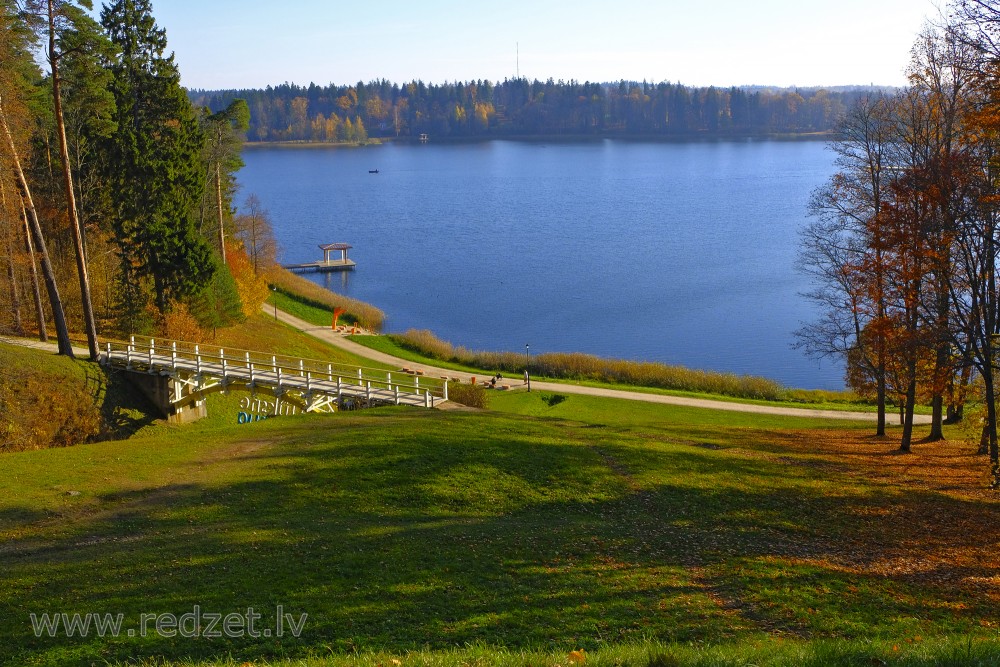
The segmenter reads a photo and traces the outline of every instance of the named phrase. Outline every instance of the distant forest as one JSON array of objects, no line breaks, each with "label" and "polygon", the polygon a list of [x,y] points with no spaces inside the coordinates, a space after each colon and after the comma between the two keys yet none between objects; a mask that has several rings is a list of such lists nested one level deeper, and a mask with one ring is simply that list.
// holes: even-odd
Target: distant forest
[{"label": "distant forest", "polygon": [[227,108],[235,99],[246,99],[250,110],[249,141],[362,142],[371,137],[417,137],[424,132],[434,138],[530,136],[718,137],[829,132],[858,99],[871,94],[872,88],[799,89],[687,87],[680,84],[620,81],[612,84],[530,80],[522,78],[500,82],[480,81],[462,83],[428,84],[418,81],[399,85],[384,80],[347,86],[283,85],[261,89],[188,92],[194,104],[217,111]]}]

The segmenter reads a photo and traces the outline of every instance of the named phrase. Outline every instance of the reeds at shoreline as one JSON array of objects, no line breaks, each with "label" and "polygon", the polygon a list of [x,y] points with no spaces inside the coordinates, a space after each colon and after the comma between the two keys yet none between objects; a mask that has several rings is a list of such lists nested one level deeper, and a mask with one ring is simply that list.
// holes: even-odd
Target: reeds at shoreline
[{"label": "reeds at shoreline", "polygon": [[[724,395],[739,398],[766,400],[782,400],[785,396],[785,388],[777,382],[763,377],[692,369],[653,362],[608,359],[584,353],[546,353],[530,357],[531,374],[554,378],[580,380]],[[403,347],[435,359],[491,370],[513,373],[524,372],[526,359],[524,353],[476,351],[441,340],[430,331],[411,329],[402,334],[393,334],[391,338]]]},{"label": "reeds at shoreline", "polygon": [[377,307],[350,297],[333,292],[301,276],[281,267],[275,266],[268,271],[266,278],[271,286],[306,303],[322,308],[344,308],[351,319],[362,327],[373,332],[380,332],[385,319],[385,313]]}]

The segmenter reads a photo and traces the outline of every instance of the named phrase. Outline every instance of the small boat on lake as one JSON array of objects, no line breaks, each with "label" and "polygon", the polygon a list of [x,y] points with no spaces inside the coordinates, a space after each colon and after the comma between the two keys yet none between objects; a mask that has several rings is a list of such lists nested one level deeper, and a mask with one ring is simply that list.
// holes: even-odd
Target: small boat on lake
[{"label": "small boat on lake", "polygon": [[373,170],[369,170],[368,174],[378,174],[379,172],[378,168]]}]

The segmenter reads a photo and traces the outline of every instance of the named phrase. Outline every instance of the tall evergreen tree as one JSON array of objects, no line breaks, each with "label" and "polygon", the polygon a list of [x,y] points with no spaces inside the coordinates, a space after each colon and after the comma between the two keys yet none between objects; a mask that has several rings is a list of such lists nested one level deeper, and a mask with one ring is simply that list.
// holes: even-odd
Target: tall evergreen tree
[{"label": "tall evergreen tree", "polygon": [[107,177],[116,199],[112,221],[122,260],[126,302],[122,304],[126,316],[135,316],[145,309],[146,286],[150,281],[156,308],[163,314],[174,300],[193,294],[209,283],[214,271],[210,248],[197,232],[194,215],[205,191],[205,175],[201,159],[204,137],[184,90],[172,55],[164,56],[167,44],[165,31],[156,25],[149,0],[116,0],[102,8],[101,23],[120,52],[106,65],[112,75],[111,90],[115,97],[117,127],[106,145]]}]

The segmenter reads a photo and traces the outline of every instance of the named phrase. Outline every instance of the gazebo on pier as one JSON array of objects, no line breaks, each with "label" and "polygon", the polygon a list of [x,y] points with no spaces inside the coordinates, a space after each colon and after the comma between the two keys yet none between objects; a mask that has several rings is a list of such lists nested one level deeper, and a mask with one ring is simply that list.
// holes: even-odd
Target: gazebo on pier
[{"label": "gazebo on pier", "polygon": [[[326,264],[338,263],[342,265],[355,264],[348,259],[347,251],[353,247],[345,243],[332,243],[330,244],[322,244],[318,247],[323,251],[324,255],[323,263]],[[341,252],[340,260],[331,260],[331,252]]]},{"label": "gazebo on pier", "polygon": [[[323,251],[323,260],[309,263],[284,265],[284,268],[291,270],[311,271],[330,271],[353,270],[357,264],[348,258],[348,251],[352,246],[345,243],[330,243],[317,246]],[[332,257],[333,253],[340,253],[339,257]]]}]

